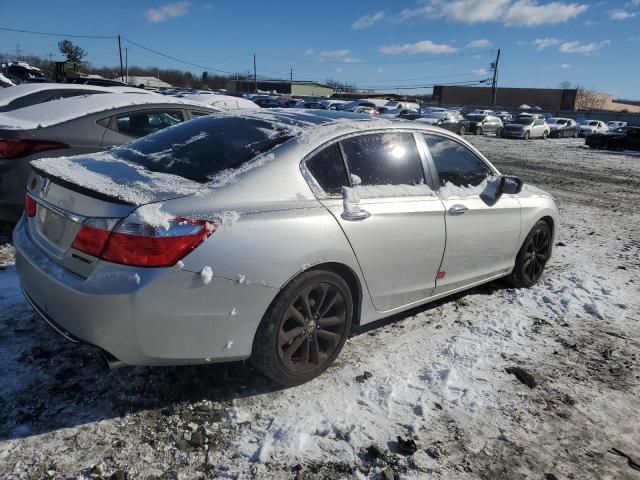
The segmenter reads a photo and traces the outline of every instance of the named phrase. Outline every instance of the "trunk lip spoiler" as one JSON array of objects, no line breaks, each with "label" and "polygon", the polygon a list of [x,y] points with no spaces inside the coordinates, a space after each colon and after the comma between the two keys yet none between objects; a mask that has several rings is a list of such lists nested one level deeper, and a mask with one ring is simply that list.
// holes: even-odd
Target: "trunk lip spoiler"
[{"label": "trunk lip spoiler", "polygon": [[[53,181],[61,186],[96,199],[134,207],[139,207],[137,204],[125,201],[116,197],[93,190],[63,179],[57,176],[51,174],[37,167],[31,166],[32,170],[39,175],[52,181]],[[60,207],[53,207],[54,209],[58,209]],[[42,200],[39,197],[38,200]]]},{"label": "trunk lip spoiler", "polygon": [[81,224],[89,217],[80,215],[52,204],[43,198],[34,196],[30,192],[29,194],[33,199],[33,200],[48,209],[52,210],[76,223]]}]

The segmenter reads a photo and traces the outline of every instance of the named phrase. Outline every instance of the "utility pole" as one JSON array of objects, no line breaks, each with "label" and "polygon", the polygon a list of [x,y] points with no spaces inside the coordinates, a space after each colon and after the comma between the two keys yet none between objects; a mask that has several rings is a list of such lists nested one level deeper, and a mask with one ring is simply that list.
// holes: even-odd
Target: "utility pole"
[{"label": "utility pole", "polygon": [[253,55],[254,79],[254,93],[258,93],[257,80],[256,59],[256,57],[255,52]]},{"label": "utility pole", "polygon": [[125,47],[125,74],[126,78],[125,83],[129,84],[129,80],[128,61],[128,47]]},{"label": "utility pole", "polygon": [[291,67],[290,72],[290,81],[293,82],[293,70]]},{"label": "utility pole", "polygon": [[120,70],[120,79],[123,80],[123,65],[122,52],[121,41],[121,37],[122,36],[118,35],[118,46],[119,50]]},{"label": "utility pole", "polygon": [[497,85],[498,67],[501,49],[498,49],[496,59],[494,64],[492,64],[493,73],[492,84],[492,106],[496,106],[497,96]]},{"label": "utility pole", "polygon": [[20,45],[18,42],[16,45],[16,62],[19,62],[21,53]]}]

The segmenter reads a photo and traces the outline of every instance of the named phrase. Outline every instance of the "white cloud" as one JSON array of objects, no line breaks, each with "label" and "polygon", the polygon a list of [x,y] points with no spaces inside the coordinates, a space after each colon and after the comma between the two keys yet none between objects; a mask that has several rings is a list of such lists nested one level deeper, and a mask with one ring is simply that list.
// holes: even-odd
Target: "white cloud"
[{"label": "white cloud", "polygon": [[385,18],[385,12],[379,11],[374,14],[367,14],[359,18],[352,23],[351,29],[355,30],[359,30],[367,28],[372,26],[379,22]]},{"label": "white cloud", "polygon": [[588,54],[593,52],[597,50],[610,43],[610,40],[606,40],[599,42],[584,43],[577,41],[561,43],[559,51],[563,53],[580,54]]},{"label": "white cloud", "polygon": [[469,24],[496,21],[501,22],[509,26],[524,26],[528,27],[546,24],[555,24],[565,22],[576,17],[588,9],[588,5],[583,3],[569,3],[558,0],[540,4],[540,0],[417,0],[415,7],[406,8],[389,19],[398,23],[418,18],[442,18],[450,21]]},{"label": "white cloud", "polygon": [[338,73],[344,72],[342,71],[344,70],[340,67],[336,67],[338,68],[335,68],[335,72]]},{"label": "white cloud", "polygon": [[304,55],[307,56],[313,55],[315,52],[315,50],[311,48],[309,48],[305,50]]},{"label": "white cloud", "polygon": [[319,54],[319,61],[337,61],[343,63],[360,63],[362,60],[353,56],[351,50],[347,49],[338,49],[340,50],[322,51]]},{"label": "white cloud", "polygon": [[475,23],[492,21],[498,19],[503,12],[505,7],[509,4],[511,0],[452,0],[448,2],[442,2],[437,0],[435,4],[439,5],[439,12],[438,16],[454,21],[464,23]]},{"label": "white cloud", "polygon": [[487,70],[483,68],[479,68],[479,69],[472,70],[471,73],[478,76],[486,76],[487,74]]},{"label": "white cloud", "polygon": [[387,45],[380,47],[380,52],[386,54],[420,54],[424,53],[431,54],[436,54],[451,53],[457,51],[457,49],[445,44],[436,44],[429,40],[423,40],[412,44],[396,45]]},{"label": "white cloud", "polygon": [[571,67],[571,65],[564,63],[562,64],[561,64],[558,66],[562,69],[570,69]]},{"label": "white cloud", "polygon": [[616,9],[608,11],[609,15],[612,20],[623,20],[635,17],[636,13],[629,12],[625,10],[617,9]]},{"label": "white cloud", "polygon": [[472,41],[467,44],[466,48],[487,48],[493,46],[492,42],[486,39],[478,39]]},{"label": "white cloud", "polygon": [[548,47],[557,45],[561,43],[561,40],[554,38],[538,38],[532,42],[532,45],[536,47],[536,50],[541,51]]},{"label": "white cloud", "polygon": [[173,18],[181,17],[187,14],[191,3],[187,1],[180,1],[178,2],[164,5],[157,8],[150,8],[146,13],[146,20],[153,23],[163,22]]},{"label": "white cloud", "polygon": [[523,26],[530,27],[545,24],[555,24],[565,22],[576,17],[588,9],[588,5],[576,3],[568,3],[556,1],[542,5],[539,5],[537,1],[533,0],[518,0],[511,5],[502,18],[506,25],[511,26]]}]

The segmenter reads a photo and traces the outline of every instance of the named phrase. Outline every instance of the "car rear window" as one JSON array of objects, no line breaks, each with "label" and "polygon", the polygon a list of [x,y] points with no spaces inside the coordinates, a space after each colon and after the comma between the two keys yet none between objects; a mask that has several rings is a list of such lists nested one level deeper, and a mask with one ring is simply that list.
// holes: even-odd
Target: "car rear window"
[{"label": "car rear window", "polygon": [[257,156],[293,137],[293,129],[288,129],[286,124],[257,119],[218,116],[206,116],[151,134],[110,152],[117,157],[141,165],[151,171],[172,174],[201,183],[205,183],[211,180],[219,173],[225,170],[235,169]]}]

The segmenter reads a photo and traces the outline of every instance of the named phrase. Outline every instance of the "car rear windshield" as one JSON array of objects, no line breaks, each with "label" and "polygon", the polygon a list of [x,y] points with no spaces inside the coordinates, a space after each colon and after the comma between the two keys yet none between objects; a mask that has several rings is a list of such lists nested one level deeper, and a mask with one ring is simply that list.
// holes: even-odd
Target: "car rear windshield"
[{"label": "car rear windshield", "polygon": [[141,165],[151,171],[172,174],[201,183],[205,183],[211,180],[219,173],[225,170],[235,169],[252,159],[291,138],[295,130],[285,123],[227,116],[206,116],[151,134],[110,152],[117,157]]}]

